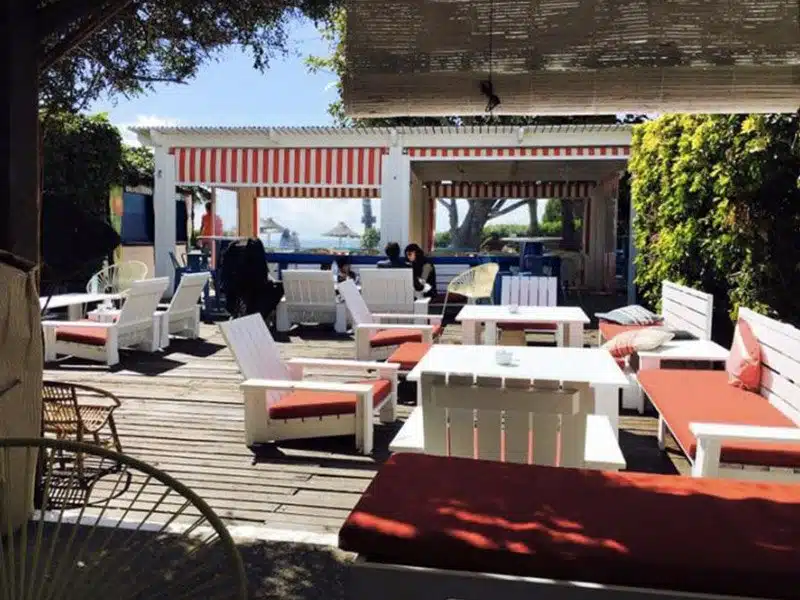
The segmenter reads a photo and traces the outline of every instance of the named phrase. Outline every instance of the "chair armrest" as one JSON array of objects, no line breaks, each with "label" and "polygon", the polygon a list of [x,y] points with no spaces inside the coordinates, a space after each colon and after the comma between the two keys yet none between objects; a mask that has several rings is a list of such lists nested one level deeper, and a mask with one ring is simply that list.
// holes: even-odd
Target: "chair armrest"
[{"label": "chair armrest", "polygon": [[373,387],[368,384],[361,384],[330,382],[283,380],[252,379],[244,381],[239,387],[243,391],[263,390],[264,391],[291,391],[332,392],[351,393],[361,395],[372,393]]},{"label": "chair armrest", "polygon": [[724,441],[755,441],[800,443],[800,427],[778,427],[739,425],[716,423],[690,423],[690,430],[697,439]]},{"label": "chair armrest", "polygon": [[[419,298],[415,299],[414,304],[417,305],[429,305],[432,298],[428,297],[423,297],[425,298]],[[440,316],[438,315],[433,315],[436,316]]]},{"label": "chair armrest", "polygon": [[288,364],[302,366],[335,367],[339,369],[351,371],[369,371],[373,370],[390,371],[395,371],[399,370],[399,365],[395,364],[375,361],[362,361],[342,359],[293,358],[287,361]]},{"label": "chair armrest", "polygon": [[88,328],[110,328],[116,326],[116,322],[106,322],[84,321],[42,321],[41,324],[43,328],[71,327]]},{"label": "chair armrest", "polygon": [[415,314],[393,313],[373,313],[372,317],[379,321],[383,319],[405,320],[410,321],[424,320],[425,321],[439,323],[442,319],[442,315],[434,314],[435,315],[427,314]]},{"label": "chair armrest", "polygon": [[433,331],[434,327],[433,325],[420,325],[412,323],[406,324],[394,324],[373,323],[369,324],[358,324],[356,327],[356,331],[363,330],[390,330],[394,329],[401,330],[405,330],[412,329],[422,331]]}]

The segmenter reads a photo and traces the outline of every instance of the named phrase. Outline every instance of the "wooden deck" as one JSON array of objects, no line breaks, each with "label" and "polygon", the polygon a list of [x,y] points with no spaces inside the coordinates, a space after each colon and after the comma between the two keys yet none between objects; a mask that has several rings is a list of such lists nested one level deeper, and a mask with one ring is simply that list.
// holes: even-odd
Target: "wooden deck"
[{"label": "wooden deck", "polygon": [[[285,443],[260,449],[256,456],[244,445],[242,400],[238,387],[240,380],[238,369],[215,326],[203,325],[203,341],[174,341],[167,353],[155,356],[136,352],[123,353],[121,365],[111,369],[70,358],[45,370],[45,379],[91,384],[115,393],[123,403],[115,416],[125,452],[164,470],[192,488],[211,505],[227,523],[315,533],[335,534],[388,453],[388,444],[402,423],[376,427],[376,451],[372,458],[356,454],[352,437]],[[673,444],[666,455],[658,450],[655,435],[657,421],[654,416],[622,416],[620,442],[630,470],[666,473],[688,472],[688,464]],[[285,357],[352,358],[353,339],[314,329],[299,329],[280,345]],[[411,385],[402,385],[400,392],[400,418],[407,418],[415,398]],[[447,327],[445,343],[461,339],[458,325]],[[587,332],[587,344],[596,333]]]}]

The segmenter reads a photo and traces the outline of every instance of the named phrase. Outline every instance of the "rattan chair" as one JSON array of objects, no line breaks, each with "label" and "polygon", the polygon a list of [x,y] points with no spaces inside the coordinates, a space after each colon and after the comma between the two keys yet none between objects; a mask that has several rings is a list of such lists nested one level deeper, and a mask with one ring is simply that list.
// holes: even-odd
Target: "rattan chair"
[{"label": "rattan chair", "polygon": [[123,451],[112,412],[122,404],[114,394],[98,388],[78,384],[49,381],[44,381],[43,386],[43,428],[45,433],[55,434],[58,439],[70,439],[80,442],[89,442],[102,447],[111,447],[119,452]]},{"label": "rattan chair", "polygon": [[[157,468],[120,453],[84,443],[47,439],[0,439],[0,597],[30,600],[74,600],[217,599],[246,600],[247,582],[241,556],[224,524],[204,500],[184,485]],[[89,464],[98,466],[98,475],[88,488],[76,484],[75,471],[61,469],[61,456],[84,454]]]},{"label": "rattan chair", "polygon": [[443,318],[446,313],[447,304],[450,294],[456,294],[467,298],[468,303],[472,304],[481,299],[487,299],[492,300],[495,281],[499,268],[499,264],[494,262],[490,262],[481,264],[466,271],[453,278],[448,285],[442,311]]},{"label": "rattan chair", "polygon": [[140,261],[126,261],[105,267],[95,274],[89,281],[86,288],[87,293],[104,294],[121,294],[128,290],[133,282],[142,280],[146,278],[148,273],[148,268],[146,264]]}]

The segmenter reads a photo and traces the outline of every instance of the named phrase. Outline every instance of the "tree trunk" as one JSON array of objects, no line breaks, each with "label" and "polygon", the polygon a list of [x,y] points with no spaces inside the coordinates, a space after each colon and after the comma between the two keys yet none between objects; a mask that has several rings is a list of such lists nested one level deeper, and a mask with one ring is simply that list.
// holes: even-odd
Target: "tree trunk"
[{"label": "tree trunk", "polygon": [[528,200],[529,222],[528,235],[533,236],[537,235],[539,231],[538,216],[538,199]]},{"label": "tree trunk", "polygon": [[469,207],[463,221],[457,228],[452,236],[452,246],[456,248],[463,248],[473,250],[478,250],[482,241],[484,227],[490,218],[493,206],[495,202],[484,200],[468,200]]}]

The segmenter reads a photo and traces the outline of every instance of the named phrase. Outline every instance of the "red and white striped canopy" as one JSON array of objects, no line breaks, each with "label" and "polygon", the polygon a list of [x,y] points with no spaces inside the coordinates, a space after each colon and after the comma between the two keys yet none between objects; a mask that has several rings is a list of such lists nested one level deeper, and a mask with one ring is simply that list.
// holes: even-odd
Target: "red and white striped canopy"
[{"label": "red and white striped canopy", "polygon": [[259,186],[256,193],[257,197],[276,198],[355,198],[359,199],[366,198],[381,198],[381,189],[377,187],[299,187]]},{"label": "red and white striped canopy", "polygon": [[170,150],[176,161],[176,183],[186,185],[291,186],[380,187],[383,148],[215,148],[177,147]]},{"label": "red and white striped canopy", "polygon": [[409,148],[408,153],[410,157],[417,159],[474,159],[497,158],[519,159],[566,158],[582,158],[586,159],[597,158],[614,158],[625,159],[630,156],[630,146],[556,146],[554,147],[505,147],[463,148],[451,147],[445,148],[427,147]]},{"label": "red and white striped canopy", "polygon": [[431,197],[437,198],[480,199],[513,198],[582,198],[589,197],[596,184],[592,181],[575,181],[571,182],[557,181],[550,182],[499,182],[495,183],[457,182],[448,184],[440,183],[427,183],[426,186]]}]

